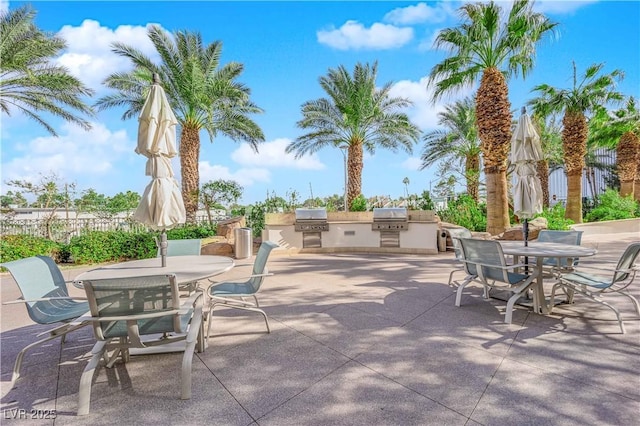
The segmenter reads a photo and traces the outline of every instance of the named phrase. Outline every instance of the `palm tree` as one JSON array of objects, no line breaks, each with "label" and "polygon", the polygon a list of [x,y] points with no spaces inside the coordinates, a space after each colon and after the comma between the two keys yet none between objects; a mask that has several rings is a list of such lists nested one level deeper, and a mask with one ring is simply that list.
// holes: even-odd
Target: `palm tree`
[{"label": "palm tree", "polygon": [[425,143],[421,157],[422,163],[419,170],[423,170],[439,161],[450,163],[458,163],[464,167],[464,175],[466,180],[467,192],[475,201],[479,201],[480,145],[476,125],[475,103],[474,99],[468,97],[445,107],[445,111],[438,113],[438,124],[445,127],[445,129],[431,131],[423,137]]},{"label": "palm tree", "polygon": [[67,68],[53,64],[53,60],[66,46],[66,42],[61,38],[45,33],[35,26],[33,22],[36,13],[27,5],[12,11],[2,12],[0,16],[0,110],[9,116],[15,109],[42,125],[52,136],[57,136],[56,130],[39,114],[45,112],[76,124],[87,130],[91,128],[90,123],[79,115],[74,114],[74,110],[92,117],[94,111],[82,100],[82,96],[91,96],[94,92],[69,73]]},{"label": "palm tree", "polygon": [[546,84],[536,86],[532,91],[540,93],[539,97],[530,101],[537,113],[546,114],[554,112],[563,113],[563,125],[562,136],[564,163],[567,179],[567,202],[565,216],[577,223],[582,223],[582,176],[585,165],[585,158],[587,151],[588,126],[586,114],[596,112],[598,108],[608,103],[622,100],[622,95],[614,90],[616,81],[622,78],[623,74],[619,69],[607,75],[598,75],[603,68],[603,64],[596,64],[589,66],[578,83],[576,66],[574,61],[573,66],[573,87],[569,89],[558,89]]},{"label": "palm tree", "polygon": [[599,146],[616,149],[616,168],[620,183],[620,195],[625,196],[630,195],[640,197],[640,185],[635,183],[640,179],[637,175],[640,158],[640,112],[633,97],[629,97],[625,106],[618,110],[610,112],[603,108],[599,110],[589,124],[590,129],[595,121],[595,130],[590,136]]},{"label": "palm tree", "polygon": [[259,143],[264,141],[263,131],[249,116],[263,111],[250,100],[250,89],[236,80],[243,71],[243,64],[232,62],[220,67],[222,43],[217,41],[205,46],[200,33],[176,32],[172,37],[158,26],[151,26],[147,33],[162,61],[158,66],[139,50],[121,43],[114,43],[113,52],[130,59],[135,68],[131,72],[111,74],[105,81],[106,86],[117,90],[118,94],[102,97],[95,105],[100,109],[123,106],[127,108],[122,117],[128,119],[139,115],[149,89],[153,73],[158,73],[181,129],[179,149],[182,179],[182,194],[187,215],[187,223],[195,223],[195,216],[198,208],[199,180],[200,130],[204,129],[208,132],[211,142],[220,132],[235,141],[246,141],[257,152]]},{"label": "palm tree", "polygon": [[329,70],[327,75],[320,78],[320,84],[329,97],[305,102],[302,106],[303,118],[296,123],[300,129],[311,129],[311,131],[299,137],[287,146],[286,152],[295,152],[296,159],[308,153],[314,153],[324,147],[348,147],[347,168],[348,178],[347,205],[351,206],[352,201],[361,194],[362,183],[363,153],[365,149],[372,155],[379,146],[396,152],[399,147],[411,154],[413,144],[419,140],[420,130],[410,122],[407,115],[396,110],[412,105],[408,99],[390,96],[391,83],[387,83],[381,89],[376,89],[377,62],[372,65],[356,64],[352,77],[344,66]]},{"label": "palm tree", "polygon": [[540,139],[543,152],[543,159],[537,162],[537,174],[540,181],[543,194],[543,207],[548,208],[550,199],[549,186],[549,176],[551,172],[562,168],[561,126],[557,115],[555,114],[545,117],[534,114],[532,120]]},{"label": "palm tree", "polygon": [[502,233],[509,225],[508,197],[506,172],[511,134],[512,113],[508,95],[507,78],[521,74],[525,78],[534,66],[536,44],[557,25],[541,14],[532,12],[533,2],[528,0],[516,0],[505,19],[501,8],[494,2],[463,5],[459,10],[464,23],[458,27],[441,30],[435,40],[436,48],[446,48],[451,52],[450,56],[432,68],[429,78],[429,86],[434,86],[433,103],[446,94],[470,86],[479,80],[480,84],[476,96],[476,118],[482,153],[487,191],[487,231],[493,234]]}]

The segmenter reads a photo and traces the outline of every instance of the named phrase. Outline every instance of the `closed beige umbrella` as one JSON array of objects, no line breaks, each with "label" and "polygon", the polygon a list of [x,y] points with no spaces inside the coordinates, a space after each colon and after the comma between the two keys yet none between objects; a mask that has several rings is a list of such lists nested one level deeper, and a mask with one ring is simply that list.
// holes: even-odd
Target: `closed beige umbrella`
[{"label": "closed beige umbrella", "polygon": [[539,137],[524,106],[512,137],[510,161],[515,167],[516,182],[513,188],[514,214],[524,220],[523,229],[525,245],[528,245],[528,220],[542,211],[542,189],[537,173],[536,162],[542,160],[543,155]]},{"label": "closed beige umbrella", "polygon": [[135,220],[144,224],[155,230],[161,230],[160,248],[162,267],[166,266],[166,251],[167,245],[166,230],[186,221],[186,213],[179,186],[175,179],[170,159],[177,155],[176,144],[176,130],[177,120],[170,106],[163,89],[159,84],[157,74],[153,74],[154,81],[141,112],[139,119],[138,140],[135,152],[148,158],[146,165],[146,175],[151,176],[152,180],[146,187],[139,204],[133,216]]}]

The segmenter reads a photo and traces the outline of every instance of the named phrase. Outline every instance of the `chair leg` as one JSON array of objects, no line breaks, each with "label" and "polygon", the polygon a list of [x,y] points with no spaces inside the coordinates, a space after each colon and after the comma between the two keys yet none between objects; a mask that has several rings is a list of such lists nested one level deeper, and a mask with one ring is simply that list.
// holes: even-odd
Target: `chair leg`
[{"label": "chair leg", "polygon": [[202,306],[201,304],[195,309],[185,341],[185,350],[183,355],[181,371],[181,399],[185,400],[191,398],[192,378],[192,363],[195,349],[197,344],[199,346],[202,340],[203,320]]},{"label": "chair leg", "polygon": [[100,358],[102,358],[106,350],[108,341],[98,341],[92,350],[92,357],[82,373],[79,388],[78,412],[78,416],[87,415],[90,409],[91,387],[92,382],[95,370],[99,364]]},{"label": "chair leg", "polygon": [[456,292],[456,297],[455,306],[460,307],[461,305],[461,301],[462,293],[464,289],[471,281],[472,280],[466,280],[460,284]]},{"label": "chair leg", "polygon": [[636,314],[640,316],[640,304],[636,298],[627,292],[625,291],[619,291],[619,293],[629,298],[632,302],[635,308],[636,312]]},{"label": "chair leg", "polygon": [[616,315],[621,331],[622,334],[625,334],[626,332],[621,315],[618,309],[602,299],[593,295],[586,295],[589,297],[593,300],[602,304],[608,307],[612,310],[613,310]]},{"label": "chair leg", "polygon": [[212,297],[209,312],[209,321],[207,329],[207,339],[210,333],[211,322],[213,318],[213,311],[216,305],[221,305],[228,308],[237,309],[259,313],[262,315],[265,321],[267,332],[270,333],[270,327],[267,315],[259,306],[258,298],[254,295],[252,296],[255,302],[253,303],[245,301],[244,297],[241,297],[242,301],[234,300],[228,297],[217,296],[215,300]]},{"label": "chair leg", "polygon": [[52,329],[54,330],[49,331],[50,335],[46,337],[28,345],[20,351],[16,359],[14,366],[11,382],[11,389],[13,387],[20,376],[20,371],[24,356],[28,350],[34,347],[59,337],[63,337],[62,338],[61,344],[64,343],[64,339],[67,333],[78,329],[88,324],[79,324],[65,329],[63,333],[57,333],[61,328]]}]

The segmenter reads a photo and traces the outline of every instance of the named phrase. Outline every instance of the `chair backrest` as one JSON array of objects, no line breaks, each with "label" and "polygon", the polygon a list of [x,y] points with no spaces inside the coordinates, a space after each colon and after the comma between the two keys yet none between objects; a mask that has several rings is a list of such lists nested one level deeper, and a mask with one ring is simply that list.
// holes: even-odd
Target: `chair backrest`
[{"label": "chair backrest", "polygon": [[471,231],[466,228],[461,227],[459,228],[445,228],[445,232],[448,234],[452,241],[454,252],[456,259],[461,260],[463,259],[463,255],[460,241],[458,240],[461,238],[472,238]]},{"label": "chair backrest", "polygon": [[540,230],[536,241],[543,242],[554,242],[559,243],[576,245],[580,245],[583,232],[584,231],[574,230],[563,231],[559,230]]},{"label": "chair backrest", "polygon": [[[580,245],[583,231],[575,230],[562,231],[560,230],[541,230],[538,235],[537,241],[542,242],[552,242],[573,245]],[[543,258],[543,265],[564,267],[573,266],[577,266],[579,259],[577,258],[569,260],[565,258],[560,259],[550,258]],[[570,261],[572,265],[568,265]]]},{"label": "chair backrest", "polygon": [[[201,254],[201,239],[183,239],[181,240],[167,240],[167,256],[174,256],[197,255]],[[160,257],[160,249],[158,249],[157,256]]]},{"label": "chair backrest", "polygon": [[510,282],[510,276],[507,272],[505,258],[501,246],[497,241],[491,240],[462,238],[458,240],[461,242],[464,259],[471,262],[487,265],[479,268],[477,265],[467,263],[468,273],[478,276],[487,280],[495,280],[503,282]]},{"label": "chair backrest", "polygon": [[[1,265],[9,270],[20,290],[24,300],[32,300],[51,297],[68,297],[69,293],[62,273],[52,258],[45,256],[36,256],[3,263]],[[48,324],[60,321],[60,309],[55,306],[66,304],[64,301],[43,301],[26,303],[28,314],[33,321],[40,324]]]},{"label": "chair backrest", "polygon": [[[257,253],[256,258],[254,262],[252,271],[252,275],[260,275],[268,273],[266,265],[270,252],[275,248],[280,246],[272,241],[266,241],[261,244]],[[265,277],[263,276],[254,276],[248,281],[248,285],[256,292],[258,291]]]},{"label": "chair backrest", "polygon": [[[628,246],[623,253],[616,267],[616,271],[621,271],[630,270],[635,263],[640,253],[640,242],[638,243],[633,243]],[[615,284],[628,279],[630,274],[629,272],[615,272],[613,279],[612,284],[616,285]],[[631,279],[627,284],[622,287],[625,287],[630,283]]]},{"label": "chair backrest", "polygon": [[[131,336],[132,329],[135,335],[140,335],[170,332],[184,332],[178,313],[180,306],[180,297],[175,274],[136,277],[88,280],[81,281],[86,293],[92,317],[98,318],[107,317],[132,317],[128,320],[93,322],[94,333],[98,340],[114,337]],[[135,318],[142,314],[166,312],[166,316],[150,318]]]}]

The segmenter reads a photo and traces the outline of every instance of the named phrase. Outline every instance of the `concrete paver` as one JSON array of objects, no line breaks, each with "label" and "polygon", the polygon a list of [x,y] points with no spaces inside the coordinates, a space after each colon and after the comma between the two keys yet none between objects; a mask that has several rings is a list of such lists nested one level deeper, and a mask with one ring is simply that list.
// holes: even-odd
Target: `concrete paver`
[{"label": "concrete paver", "polygon": [[[122,423],[187,425],[198,424],[249,425],[419,425],[430,424],[473,425],[480,424],[633,425],[640,410],[640,321],[622,298],[617,305],[623,313],[628,334],[621,335],[613,312],[578,296],[574,305],[559,305],[550,316],[536,315],[522,306],[515,311],[512,325],[503,324],[504,302],[483,300],[481,287],[473,283],[465,292],[462,307],[454,307],[454,291],[445,284],[454,262],[452,251],[431,256],[358,254],[309,255],[273,255],[268,267],[275,275],[267,280],[259,300],[270,318],[272,333],[266,334],[262,316],[221,309],[215,311],[208,351],[194,355],[192,400],[179,400],[180,353],[135,357],[127,364],[117,363],[113,369],[99,368],[92,390],[91,411],[87,417],[76,417],[78,383],[92,345],[92,331],[87,327],[68,336],[65,345],[56,340],[26,355],[22,378],[12,390],[8,386],[16,353],[45,328],[32,324],[21,305],[2,305],[1,319],[0,418],[2,424],[24,423],[16,414],[30,415],[55,410],[56,419],[41,419],[30,424],[91,425]],[[581,266],[612,266],[629,243],[640,240],[636,231],[611,234],[584,234],[583,245],[597,245],[599,255],[581,260]],[[1,274],[2,302],[18,298],[19,292],[9,274]],[[230,279],[246,275],[245,268],[238,267],[220,278]],[[69,280],[85,269],[74,268],[63,271]],[[640,298],[640,282],[636,282],[633,293]]]}]

